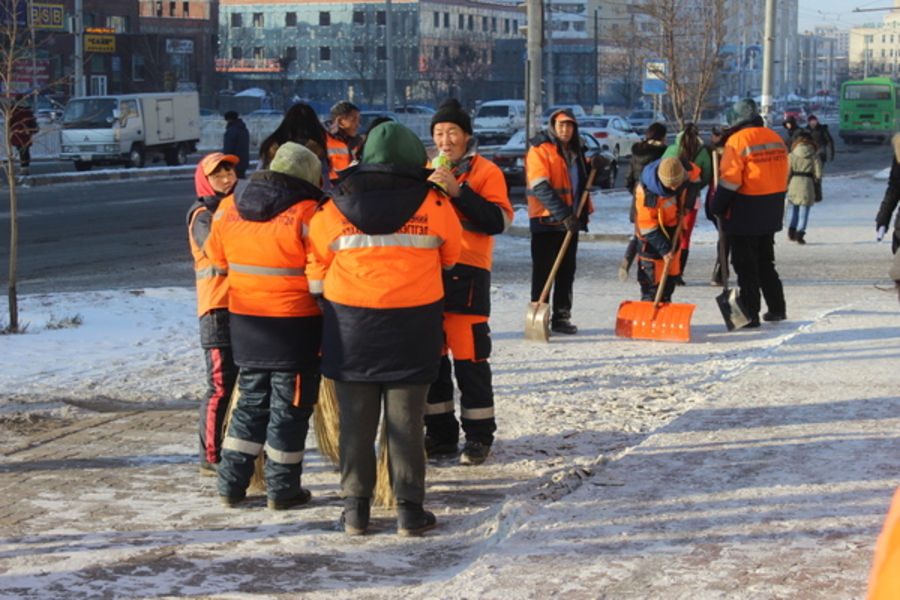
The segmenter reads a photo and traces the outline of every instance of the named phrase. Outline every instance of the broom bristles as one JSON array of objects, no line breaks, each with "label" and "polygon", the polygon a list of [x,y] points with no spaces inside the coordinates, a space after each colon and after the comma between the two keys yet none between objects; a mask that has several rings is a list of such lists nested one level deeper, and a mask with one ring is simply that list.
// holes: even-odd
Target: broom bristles
[{"label": "broom bristles", "polygon": [[339,409],[335,390],[334,381],[323,376],[320,385],[318,399],[314,409],[314,431],[319,452],[322,456],[327,458],[335,465],[339,465],[339,440],[340,428]]},{"label": "broom bristles", "polygon": [[396,499],[393,494],[390,476],[390,461],[387,441],[386,422],[382,419],[378,445],[378,460],[376,474],[376,482],[374,493],[373,504],[378,507],[387,508],[395,507],[397,503]]}]

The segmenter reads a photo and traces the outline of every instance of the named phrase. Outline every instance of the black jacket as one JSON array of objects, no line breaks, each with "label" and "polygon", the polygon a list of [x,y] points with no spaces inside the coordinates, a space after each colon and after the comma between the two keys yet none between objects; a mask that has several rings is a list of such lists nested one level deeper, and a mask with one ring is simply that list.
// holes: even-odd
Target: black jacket
[{"label": "black jacket", "polygon": [[250,158],[250,135],[245,123],[239,118],[228,122],[224,136],[223,149],[223,154],[231,154],[238,157],[240,161],[235,167],[236,175],[241,179],[245,178]]}]

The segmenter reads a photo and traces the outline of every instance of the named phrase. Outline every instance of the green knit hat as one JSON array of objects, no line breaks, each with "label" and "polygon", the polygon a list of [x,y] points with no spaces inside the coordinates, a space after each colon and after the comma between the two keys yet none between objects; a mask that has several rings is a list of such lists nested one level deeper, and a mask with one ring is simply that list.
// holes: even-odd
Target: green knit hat
[{"label": "green knit hat", "polygon": [[269,167],[270,170],[302,179],[314,185],[320,185],[322,163],[315,154],[303,145],[293,142],[286,142],[280,145]]},{"label": "green knit hat", "polygon": [[409,167],[425,167],[427,160],[427,155],[423,144],[417,135],[401,123],[390,121],[378,125],[368,132],[361,157],[361,163],[376,164],[386,164]]}]

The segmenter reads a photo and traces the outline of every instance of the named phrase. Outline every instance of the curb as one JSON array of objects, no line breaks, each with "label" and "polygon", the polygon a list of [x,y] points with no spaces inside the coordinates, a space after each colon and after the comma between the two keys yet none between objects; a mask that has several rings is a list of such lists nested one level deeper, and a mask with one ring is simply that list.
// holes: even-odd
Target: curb
[{"label": "curb", "polygon": [[100,170],[93,172],[47,174],[29,176],[25,183],[27,187],[37,187],[70,183],[80,183],[104,181],[123,181],[139,179],[166,179],[188,177],[192,177],[196,169],[196,165],[184,165],[186,166],[172,167],[128,168],[112,170]]},{"label": "curb", "polygon": [[[631,239],[631,234],[609,233],[581,233],[578,238],[580,242],[627,242]],[[511,226],[506,230],[505,234],[512,237],[527,238],[531,236],[529,228],[521,226]]]}]

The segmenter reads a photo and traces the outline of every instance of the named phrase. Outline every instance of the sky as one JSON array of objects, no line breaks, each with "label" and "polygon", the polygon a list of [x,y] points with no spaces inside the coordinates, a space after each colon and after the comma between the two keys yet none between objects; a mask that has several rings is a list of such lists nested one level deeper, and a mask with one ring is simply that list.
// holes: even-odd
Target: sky
[{"label": "sky", "polygon": [[818,24],[829,24],[834,25],[840,29],[856,26],[871,22],[880,22],[886,11],[854,13],[854,9],[885,8],[893,5],[895,0],[800,0],[798,26],[800,31],[812,30]]}]

